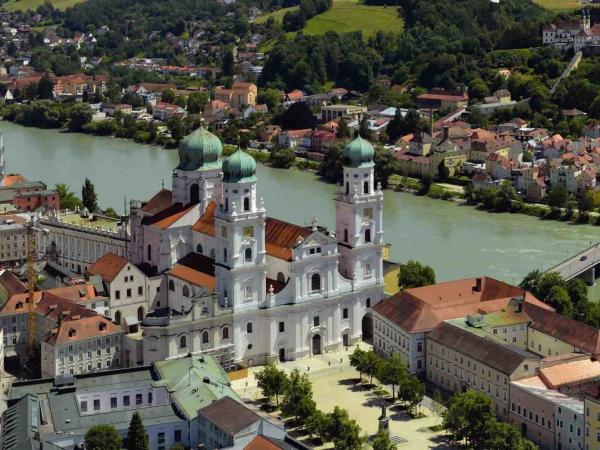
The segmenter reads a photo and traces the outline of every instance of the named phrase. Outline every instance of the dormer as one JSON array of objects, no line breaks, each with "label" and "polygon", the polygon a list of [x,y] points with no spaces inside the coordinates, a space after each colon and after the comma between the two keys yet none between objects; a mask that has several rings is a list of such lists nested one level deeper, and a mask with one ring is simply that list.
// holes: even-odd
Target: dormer
[{"label": "dormer", "polygon": [[106,331],[107,327],[107,326],[106,322],[100,322],[99,325],[99,331]]},{"label": "dormer", "polygon": [[21,301],[17,302],[15,308],[18,310],[23,308],[23,302],[19,302]]},{"label": "dormer", "polygon": [[68,335],[70,337],[75,337],[76,335],[76,330],[72,328],[70,330],[69,328]]}]

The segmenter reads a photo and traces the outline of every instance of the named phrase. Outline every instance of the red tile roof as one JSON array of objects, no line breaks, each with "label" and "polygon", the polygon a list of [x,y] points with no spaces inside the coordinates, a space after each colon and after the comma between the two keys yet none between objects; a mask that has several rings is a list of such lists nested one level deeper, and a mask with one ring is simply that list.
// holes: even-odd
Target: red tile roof
[{"label": "red tile roof", "polygon": [[262,419],[259,415],[242,404],[228,396],[226,396],[218,400],[214,401],[209,405],[199,410],[198,414],[206,418],[219,428],[228,434],[235,435]]},{"label": "red tile roof", "polygon": [[6,289],[9,298],[14,295],[20,293],[26,293],[28,289],[27,285],[19,280],[13,273],[5,269],[0,276],[0,284]]},{"label": "red tile roof", "polygon": [[104,255],[89,267],[88,272],[92,275],[97,275],[101,276],[103,280],[110,283],[114,280],[114,279],[128,263],[127,259],[110,252]]},{"label": "red tile roof", "polygon": [[191,253],[181,260],[168,273],[168,275],[175,277],[196,285],[205,287],[213,292],[216,287],[214,260],[206,256],[195,253]]},{"label": "red tile roof", "polygon": [[153,215],[158,213],[162,211],[171,206],[172,202],[172,192],[169,190],[163,188],[156,194],[146,203],[145,203],[141,209],[145,214]]},{"label": "red tile roof", "polygon": [[245,446],[243,450],[281,450],[281,447],[270,441],[258,434],[250,443]]},{"label": "red tile roof", "polygon": [[216,207],[216,202],[210,202],[207,207],[204,213],[192,227],[192,230],[215,237],[214,216],[214,211]]},{"label": "red tile roof", "polygon": [[155,215],[142,220],[144,224],[151,225],[157,228],[164,229],[168,228],[184,216],[195,207],[198,205],[194,204],[184,206],[179,203],[177,203]]},{"label": "red tile roof", "polygon": [[272,218],[267,218],[265,222],[265,243],[267,254],[280,259],[291,261],[292,255],[292,250],[297,244],[299,237],[304,238],[312,232],[310,228],[300,226]]},{"label": "red tile roof", "polygon": [[471,278],[437,284],[423,287],[404,290],[374,306],[373,310],[399,326],[410,332],[421,332],[430,330],[443,320],[453,319],[479,312],[492,312],[499,311],[506,306],[512,297],[525,295],[525,301],[536,304],[544,308],[550,308],[522,289],[494,279],[489,277],[480,277],[481,287],[479,291],[475,290],[478,278]]},{"label": "red tile roof", "polygon": [[71,343],[111,335],[118,333],[124,333],[124,329],[119,325],[114,324],[108,319],[99,315],[95,315],[91,317],[79,318],[72,316],[61,321],[57,328],[52,330],[44,340],[52,345]]}]

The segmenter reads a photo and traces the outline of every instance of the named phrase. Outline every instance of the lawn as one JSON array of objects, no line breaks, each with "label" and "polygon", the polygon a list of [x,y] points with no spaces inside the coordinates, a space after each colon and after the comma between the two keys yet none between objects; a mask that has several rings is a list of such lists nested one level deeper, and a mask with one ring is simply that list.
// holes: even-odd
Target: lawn
[{"label": "lawn", "polygon": [[256,18],[256,23],[259,24],[265,23],[268,19],[272,17],[275,22],[281,23],[283,20],[283,16],[288,12],[294,11],[298,9],[298,6],[290,6],[292,7],[282,8],[267,14],[262,15]]},{"label": "lawn", "polygon": [[[3,8],[9,11],[21,11],[30,9],[35,10],[36,8],[44,3],[44,0],[10,0],[3,4]],[[78,3],[85,1],[86,0],[51,0],[51,2],[56,9],[63,10]]]},{"label": "lawn", "polygon": [[548,9],[557,12],[561,12],[570,11],[575,9],[581,7],[581,1],[577,0],[534,0],[535,3]]},{"label": "lawn", "polygon": [[[403,20],[399,15],[397,9],[391,6],[368,6],[360,3],[356,0],[334,0],[333,5],[329,10],[308,20],[303,30],[306,35],[320,35],[330,31],[341,33],[356,31],[362,31],[364,37],[374,36],[378,31],[402,32],[403,28]],[[277,21],[281,22],[285,13],[297,7],[290,7],[273,12],[257,18],[257,23],[264,23],[270,16]],[[288,33],[290,37],[296,33]]]}]

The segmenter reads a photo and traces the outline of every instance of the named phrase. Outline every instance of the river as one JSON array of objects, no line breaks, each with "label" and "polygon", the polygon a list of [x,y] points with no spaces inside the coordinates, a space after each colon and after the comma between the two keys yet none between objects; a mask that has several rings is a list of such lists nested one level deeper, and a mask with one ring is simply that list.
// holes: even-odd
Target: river
[{"label": "river", "polygon": [[[392,245],[392,258],[398,261],[416,259],[433,266],[439,281],[479,275],[489,275],[517,284],[527,272],[534,269],[546,269],[589,246],[600,238],[600,228],[589,225],[582,226],[553,221],[544,221],[524,215],[497,214],[480,211],[470,207],[408,194],[386,191],[384,217],[385,240]],[[32,180],[42,180],[52,187],[57,183],[66,183],[78,195],[86,175],[94,183],[101,207],[113,206],[118,212],[123,210],[124,198],[149,199],[161,186],[161,179],[169,189],[172,169],[177,163],[177,152],[138,144],[125,140],[28,128],[1,121],[0,128],[4,138],[7,173],[19,173]],[[259,195],[263,197],[269,215],[300,224],[307,224],[310,217],[317,216],[320,224],[333,229],[334,219],[333,186],[322,182],[312,173],[271,168],[259,165],[257,173]]]}]

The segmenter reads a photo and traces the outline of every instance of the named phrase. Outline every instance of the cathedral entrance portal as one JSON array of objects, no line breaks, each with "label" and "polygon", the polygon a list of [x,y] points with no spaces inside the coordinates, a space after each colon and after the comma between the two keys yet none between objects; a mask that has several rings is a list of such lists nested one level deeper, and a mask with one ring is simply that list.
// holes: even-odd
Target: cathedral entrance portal
[{"label": "cathedral entrance portal", "polygon": [[372,317],[370,313],[366,313],[362,320],[362,337],[363,341],[368,342],[372,342],[373,336],[373,321]]},{"label": "cathedral entrance portal", "polygon": [[284,348],[280,348],[279,351],[279,361],[281,362],[285,362],[285,350]]},{"label": "cathedral entrance portal", "polygon": [[312,353],[313,355],[317,355],[322,353],[321,340],[321,335],[319,334],[315,334],[312,338]]}]

